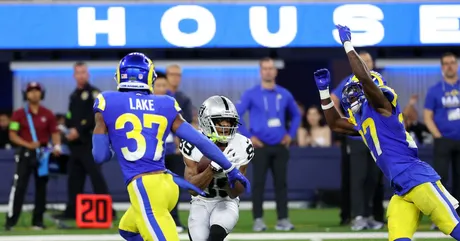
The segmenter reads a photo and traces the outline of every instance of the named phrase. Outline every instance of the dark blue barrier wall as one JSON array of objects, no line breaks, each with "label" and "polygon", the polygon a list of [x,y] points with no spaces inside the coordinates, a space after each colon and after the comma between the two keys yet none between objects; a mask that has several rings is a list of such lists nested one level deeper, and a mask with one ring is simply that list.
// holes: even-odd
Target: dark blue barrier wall
[{"label": "dark blue barrier wall", "polygon": [[[289,166],[288,185],[289,200],[309,200],[314,196],[315,190],[322,189],[327,189],[332,190],[340,188],[340,150],[337,148],[292,148]],[[116,160],[103,164],[103,171],[109,186],[109,188],[115,202],[127,202],[129,201],[119,166]],[[0,203],[4,204],[8,202],[9,194],[15,169],[15,164],[12,151],[0,150]],[[51,177],[48,187],[48,202],[66,202],[67,177],[63,176]],[[426,148],[420,148],[419,152],[421,159],[430,163],[432,160],[432,148],[424,147]],[[266,194],[267,200],[274,199],[273,183],[270,173],[266,185]],[[31,178],[26,202],[32,202],[33,189],[33,178]],[[187,201],[190,197],[186,192],[182,192],[181,201]],[[88,178],[86,185],[86,191],[91,192],[91,186]],[[248,171],[249,179],[252,177],[251,165]],[[242,199],[247,201],[250,196],[245,195]]]}]

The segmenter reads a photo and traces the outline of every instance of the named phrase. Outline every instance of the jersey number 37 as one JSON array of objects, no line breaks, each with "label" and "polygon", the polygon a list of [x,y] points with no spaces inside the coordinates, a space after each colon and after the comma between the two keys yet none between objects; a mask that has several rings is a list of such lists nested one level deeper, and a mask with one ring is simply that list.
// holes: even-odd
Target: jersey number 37
[{"label": "jersey number 37", "polygon": [[137,116],[131,113],[126,113],[121,115],[116,119],[115,126],[115,130],[122,130],[130,127],[125,127],[129,122],[132,126],[132,130],[126,132],[127,139],[135,140],[136,146],[135,150],[131,150],[127,147],[122,147],[121,150],[123,157],[128,161],[136,161],[144,157],[147,151],[147,145],[151,143],[147,143],[146,138],[143,134],[143,129],[145,134],[156,134],[156,138],[157,142],[153,159],[155,161],[161,160],[163,154],[164,144],[163,138],[168,124],[167,118],[161,115],[151,114],[143,114],[142,120]]}]

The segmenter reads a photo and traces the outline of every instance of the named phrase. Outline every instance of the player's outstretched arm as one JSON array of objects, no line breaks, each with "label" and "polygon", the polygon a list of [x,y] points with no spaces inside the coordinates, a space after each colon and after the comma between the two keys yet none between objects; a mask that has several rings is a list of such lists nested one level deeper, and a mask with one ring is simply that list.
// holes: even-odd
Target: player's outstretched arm
[{"label": "player's outstretched arm", "polygon": [[[214,172],[210,166],[200,173],[198,173],[198,163],[184,156],[183,158],[185,165],[184,178],[195,186],[203,190],[207,187],[209,186],[209,184],[213,178],[214,174]],[[193,190],[189,190],[189,193],[194,196],[200,195]]]},{"label": "player's outstretched arm", "polygon": [[349,122],[346,118],[342,117],[334,106],[334,104],[330,96],[329,88],[330,82],[330,72],[326,69],[320,69],[314,73],[314,78],[317,86],[319,90],[321,101],[321,106],[325,115],[326,121],[328,125],[333,131],[347,135],[359,135],[359,133],[354,129],[354,125]]},{"label": "player's outstretched arm", "polygon": [[349,28],[345,26],[337,25],[337,28],[346,53],[351,67],[354,74],[356,76],[363,87],[364,93],[368,101],[372,107],[382,114],[389,116],[392,112],[392,107],[390,102],[385,96],[380,89],[374,82],[370,72],[365,63],[357,53],[354,48],[351,42],[351,32]]},{"label": "player's outstretched arm", "polygon": [[95,115],[95,126],[92,139],[93,145],[92,153],[94,158],[97,163],[101,163],[110,160],[112,156],[112,154],[110,150],[110,143],[108,135],[107,128],[105,124],[104,119],[101,113],[97,112]]},{"label": "player's outstretched arm", "polygon": [[[346,53],[347,54],[352,70],[355,75],[359,80],[363,88],[364,93],[371,106],[382,114],[391,115],[392,111],[392,107],[390,101],[385,96],[379,87],[375,84],[365,63],[357,53],[354,49]],[[346,44],[350,44],[351,47],[351,42],[346,42]]]},{"label": "player's outstretched arm", "polygon": [[215,162],[221,167],[222,167],[229,180],[231,188],[234,186],[236,181],[240,181],[246,188],[246,192],[250,192],[250,183],[235,167],[225,156],[222,152],[213,142],[193,128],[190,124],[185,121],[179,113],[175,119],[172,125],[171,130],[179,137],[188,141],[192,144],[196,146],[204,155]]},{"label": "player's outstretched arm", "polygon": [[327,109],[323,107],[329,106],[328,105],[333,102],[331,100],[328,104],[328,99],[324,99],[326,100],[321,100],[323,109],[323,113],[325,114],[325,118],[328,125],[331,129],[332,131],[343,134],[353,136],[359,136],[360,134],[354,129],[354,125],[349,122],[348,118],[342,117],[339,113],[334,106],[331,107]]}]

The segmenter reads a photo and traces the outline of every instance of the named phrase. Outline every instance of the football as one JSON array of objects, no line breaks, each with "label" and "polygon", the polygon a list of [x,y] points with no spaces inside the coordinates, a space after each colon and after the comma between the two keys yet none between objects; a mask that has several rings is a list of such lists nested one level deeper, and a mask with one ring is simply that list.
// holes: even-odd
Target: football
[{"label": "football", "polygon": [[[211,161],[211,160],[204,156],[203,156],[198,164],[198,173],[201,173],[206,170],[206,168],[210,165]],[[222,152],[223,151],[226,149],[226,146],[222,146],[218,145],[218,146]]]},{"label": "football", "polygon": [[211,160],[204,156],[203,156],[198,164],[197,170],[199,174],[200,173],[201,173],[206,170],[206,168],[210,165],[211,161]]}]

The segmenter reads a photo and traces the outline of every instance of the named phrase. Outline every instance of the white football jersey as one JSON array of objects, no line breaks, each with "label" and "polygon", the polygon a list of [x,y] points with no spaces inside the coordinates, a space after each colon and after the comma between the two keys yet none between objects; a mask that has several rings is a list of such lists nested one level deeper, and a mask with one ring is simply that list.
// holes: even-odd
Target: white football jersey
[{"label": "white football jersey", "polygon": [[[254,156],[254,148],[250,139],[238,133],[234,137],[228,144],[226,150],[232,149],[236,151],[236,155],[240,157],[238,161],[233,163],[239,168],[241,166],[247,165],[252,159]],[[214,199],[227,198],[228,196],[225,187],[227,184],[227,179],[226,175],[222,172],[215,174],[208,187],[204,190],[207,195],[207,199],[209,198]],[[202,159],[203,155],[200,150],[190,143],[182,139],[179,148],[183,156],[198,163]],[[200,196],[196,197],[204,198]]]}]

